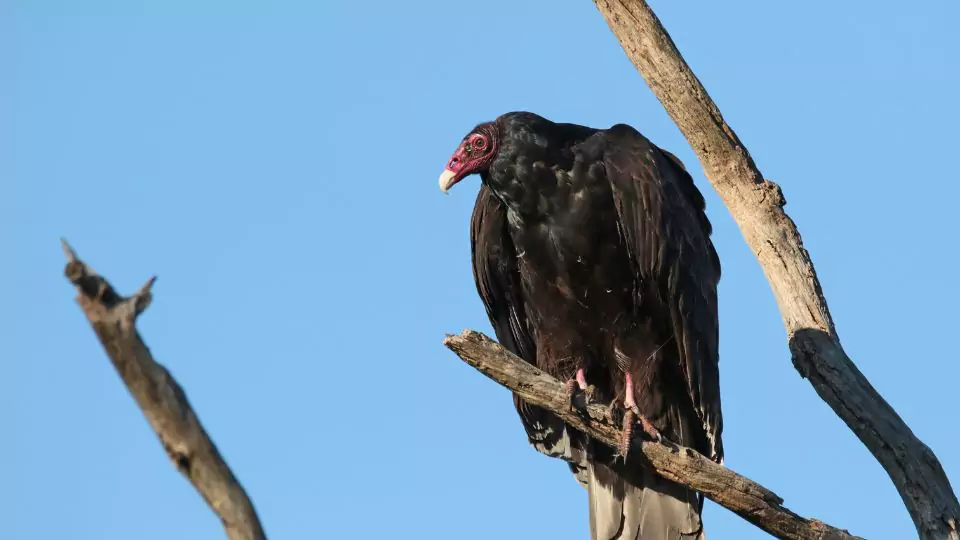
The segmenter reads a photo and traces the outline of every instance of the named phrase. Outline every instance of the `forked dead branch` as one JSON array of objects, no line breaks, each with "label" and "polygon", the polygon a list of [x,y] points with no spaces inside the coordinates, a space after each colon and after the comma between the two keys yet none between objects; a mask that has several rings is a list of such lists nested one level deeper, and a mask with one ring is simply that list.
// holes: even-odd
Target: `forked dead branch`
[{"label": "forked dead branch", "polygon": [[779,185],[764,179],[750,155],[688,65],[648,4],[643,0],[593,0],[630,59],[688,141],[703,166],[705,174],[730,211],[749,246],[756,255],[775,294],[787,332],[794,365],[872,453],[888,473],[899,492],[922,539],[960,540],[960,504],[936,456],[911,430],[856,367],[841,346],[816,273],[793,220],[783,211],[785,200]]},{"label": "forked dead branch", "polygon": [[77,289],[77,301],[121,378],[155,431],[173,464],[195,487],[222,521],[228,538],[232,540],[265,540],[265,534],[251,501],[201,424],[183,390],[166,368],[154,360],[150,351],[140,337],[135,327],[136,319],[149,305],[152,299],[151,289],[156,279],[151,277],[144,286],[131,297],[121,297],[110,284],[79,259],[64,240],[63,247],[68,261],[65,268],[65,276]]}]

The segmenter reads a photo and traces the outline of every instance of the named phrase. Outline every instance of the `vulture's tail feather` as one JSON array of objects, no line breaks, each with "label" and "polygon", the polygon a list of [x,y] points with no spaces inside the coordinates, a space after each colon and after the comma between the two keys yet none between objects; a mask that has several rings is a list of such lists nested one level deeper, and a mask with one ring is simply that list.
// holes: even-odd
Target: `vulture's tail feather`
[{"label": "vulture's tail feather", "polygon": [[617,475],[606,465],[590,460],[584,472],[588,492],[591,540],[705,540],[700,514],[702,500],[696,493],[656,475],[647,466],[637,471],[635,479],[628,483],[623,477]]},{"label": "vulture's tail feather", "polygon": [[527,405],[515,396],[516,403],[523,419],[529,442],[541,453],[566,461],[575,478],[588,491],[590,532],[590,540],[705,540],[700,514],[702,507],[702,497],[695,492],[656,475],[650,468],[636,463],[637,459],[633,457],[624,469],[623,460],[618,458],[611,468],[612,450],[603,446],[597,453],[597,447],[580,433],[569,428],[562,420],[545,410]]}]

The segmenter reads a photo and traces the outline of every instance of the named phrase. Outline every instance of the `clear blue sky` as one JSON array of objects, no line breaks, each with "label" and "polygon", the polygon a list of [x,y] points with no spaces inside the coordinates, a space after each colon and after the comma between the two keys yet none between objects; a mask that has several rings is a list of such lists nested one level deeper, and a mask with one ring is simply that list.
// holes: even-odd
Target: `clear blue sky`
[{"label": "clear blue sky", "polygon": [[[250,493],[271,538],[585,538],[587,529],[586,495],[562,465],[529,449],[507,392],[464,365],[440,344],[444,334],[470,327],[490,332],[469,268],[468,220],[479,180],[467,180],[444,198],[435,180],[462,135],[476,123],[517,108],[597,127],[628,122],[688,163],[706,197],[724,270],[721,286],[721,369],[727,464],[783,495],[789,507],[876,540],[914,537],[912,524],[884,470],[791,366],[784,329],[768,285],[734,223],[704,178],[694,155],[625,56],[591,1],[478,2],[141,2],[15,0],[0,4],[0,245],[9,262],[1,266],[0,413],[0,537],[20,539],[205,539],[222,537],[220,523],[170,463],[86,323],[62,274],[61,235],[124,293],[158,273],[155,302],[139,324],[147,343],[185,388],[205,425]],[[869,379],[935,453],[960,489],[960,441],[956,427],[958,263],[954,230],[960,187],[956,164],[958,4],[949,0],[894,1],[708,2],[656,0],[653,5],[685,56],[768,177],[780,183],[818,270],[846,349]],[[732,514],[710,503],[705,511],[708,534],[713,539],[767,537]]]}]

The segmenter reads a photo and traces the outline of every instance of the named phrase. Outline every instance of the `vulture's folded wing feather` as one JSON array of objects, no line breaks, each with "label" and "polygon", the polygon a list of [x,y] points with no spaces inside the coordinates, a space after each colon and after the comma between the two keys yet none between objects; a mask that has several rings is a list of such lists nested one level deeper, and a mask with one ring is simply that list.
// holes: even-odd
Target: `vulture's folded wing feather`
[{"label": "vulture's folded wing feather", "polygon": [[717,289],[721,270],[718,256],[710,239],[711,226],[704,212],[705,202],[690,176],[676,157],[658,148],[630,126],[618,124],[603,134],[603,160],[607,178],[611,185],[621,231],[639,277],[638,294],[653,294],[657,298],[644,298],[642,302],[658,304],[665,319],[669,321],[692,404],[703,425],[710,457],[721,462],[723,458],[718,356],[719,339]]}]

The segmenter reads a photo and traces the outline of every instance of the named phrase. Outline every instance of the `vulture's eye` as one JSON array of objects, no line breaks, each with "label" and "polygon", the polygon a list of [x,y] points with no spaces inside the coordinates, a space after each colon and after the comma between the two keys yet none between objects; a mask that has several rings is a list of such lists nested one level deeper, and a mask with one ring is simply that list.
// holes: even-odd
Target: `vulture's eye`
[{"label": "vulture's eye", "polygon": [[478,137],[474,140],[473,145],[474,147],[479,150],[484,148],[486,143],[484,139],[482,137]]}]

